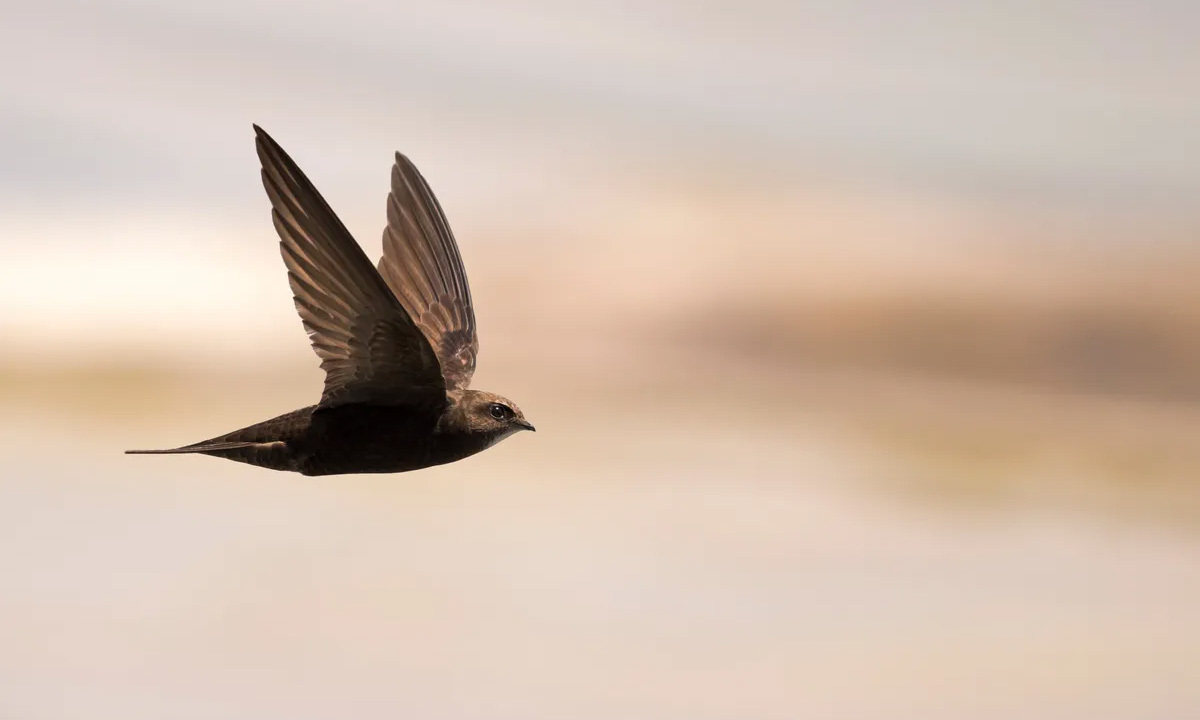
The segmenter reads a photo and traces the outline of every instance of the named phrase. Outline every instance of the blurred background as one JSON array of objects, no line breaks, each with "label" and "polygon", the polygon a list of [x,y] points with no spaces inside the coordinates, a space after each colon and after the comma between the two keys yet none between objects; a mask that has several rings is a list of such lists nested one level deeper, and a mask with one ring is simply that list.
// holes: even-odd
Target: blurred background
[{"label": "blurred background", "polygon": [[[0,496],[0,719],[427,718],[431,720],[911,718],[1194,718],[1200,716],[1200,12],[1193,3],[961,3],[622,2],[342,2],[55,0],[6,5],[0,16]],[[316,401],[322,376],[295,315],[252,148],[255,121],[292,153],[371,255],[378,256],[392,151],[415,159],[447,209],[471,277],[483,345],[475,385],[513,397],[539,429],[460,463],[406,475],[303,478],[204,457],[123,457],[123,448],[185,445]]]}]

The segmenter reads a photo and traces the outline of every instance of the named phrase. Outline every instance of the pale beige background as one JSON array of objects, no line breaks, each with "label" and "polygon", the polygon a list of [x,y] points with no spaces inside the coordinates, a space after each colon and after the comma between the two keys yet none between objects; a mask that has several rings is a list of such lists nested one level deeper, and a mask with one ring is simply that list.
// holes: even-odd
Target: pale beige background
[{"label": "pale beige background", "polygon": [[[1188,3],[845,3],[731,2],[166,3],[108,0],[11,4],[0,11],[0,700],[2,719],[344,718],[681,720],[771,718],[1060,719],[1189,718],[1200,715],[1200,163],[1200,13]],[[125,458],[122,448],[186,444],[316,400],[321,376],[292,308],[253,154],[251,122],[261,123],[296,157],[373,256],[378,250],[390,156],[398,148],[416,159],[448,210],[472,278],[483,344],[477,385],[514,397],[540,429],[459,464],[408,475],[304,479],[205,458]]]}]

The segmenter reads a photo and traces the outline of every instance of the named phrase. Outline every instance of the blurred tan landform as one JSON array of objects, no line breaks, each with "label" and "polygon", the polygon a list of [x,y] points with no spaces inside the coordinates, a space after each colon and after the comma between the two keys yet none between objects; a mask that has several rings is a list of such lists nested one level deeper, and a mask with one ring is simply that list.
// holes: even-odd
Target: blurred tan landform
[{"label": "blurred tan landform", "polygon": [[[1043,505],[1195,527],[1200,515],[1200,290],[1200,254],[1162,229],[1133,248],[1105,235],[1071,238],[1100,230],[1093,218],[1077,218],[1076,227],[1039,215],[999,221],[985,210],[952,206],[942,211],[894,198],[858,197],[807,187],[746,193],[649,182],[639,191],[607,196],[575,226],[516,228],[493,235],[466,235],[464,245],[484,332],[481,378],[522,389],[530,409],[550,403],[568,435],[580,432],[573,408],[663,419],[650,433],[674,434],[677,417],[705,413],[713,423],[707,432],[736,438],[787,432],[792,423],[817,422],[851,438],[887,469],[868,474],[881,490],[933,500],[1035,508]],[[179,366],[148,338],[118,351],[77,352],[41,366],[11,357],[0,367],[0,385],[7,404],[163,430],[159,444],[187,441],[313,400],[320,381],[298,324],[287,317],[276,335],[292,334],[288,351],[230,328],[221,343],[243,348],[234,358],[211,348],[207,358]],[[286,297],[287,290],[280,270],[260,282]]]},{"label": "blurred tan landform", "polygon": [[[0,363],[0,574],[23,580],[0,597],[0,708],[42,708],[65,682],[79,688],[53,717],[167,717],[183,697],[209,717],[340,717],[350,696],[365,716],[489,720],[499,717],[860,718],[1187,718],[1200,706],[1197,549],[1200,506],[1194,254],[1163,240],[1137,250],[1037,243],[1037,219],[1005,241],[978,237],[986,222],[962,214],[947,228],[929,211],[905,228],[910,206],[844,202],[818,222],[766,190],[742,204],[637,191],[554,227],[458,228],[480,317],[482,350],[476,384],[513,396],[540,430],[469,460],[407,475],[307,478],[202,458],[130,458],[120,450],[191,442],[314,401],[322,378],[293,310],[268,231],[245,232],[259,278],[214,319],[200,313],[158,326],[21,344]],[[220,284],[221,264],[191,270]]]}]

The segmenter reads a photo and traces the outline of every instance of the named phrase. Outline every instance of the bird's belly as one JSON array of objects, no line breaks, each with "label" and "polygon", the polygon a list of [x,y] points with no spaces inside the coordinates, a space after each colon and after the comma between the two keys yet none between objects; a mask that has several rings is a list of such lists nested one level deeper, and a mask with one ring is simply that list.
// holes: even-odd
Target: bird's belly
[{"label": "bird's belly", "polygon": [[298,465],[301,472],[306,475],[350,474],[361,473],[396,473],[420,469],[431,465],[428,454],[423,448],[415,447],[403,442],[378,443],[347,442],[343,443],[325,443],[309,447],[300,453]]},{"label": "bird's belly", "polygon": [[311,427],[305,437],[295,444],[300,472],[309,475],[368,473],[394,473],[419,469],[438,463],[431,460],[433,423],[405,408],[392,408],[356,405],[341,408],[315,413]]}]

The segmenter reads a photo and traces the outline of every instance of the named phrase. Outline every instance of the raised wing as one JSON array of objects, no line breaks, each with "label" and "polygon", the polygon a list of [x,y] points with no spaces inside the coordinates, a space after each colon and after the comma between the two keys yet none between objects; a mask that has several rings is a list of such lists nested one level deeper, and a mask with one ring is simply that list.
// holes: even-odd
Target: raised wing
[{"label": "raised wing", "polygon": [[383,236],[383,255],[378,266],[381,275],[410,316],[422,330],[438,356],[446,387],[450,389],[466,389],[475,369],[478,346],[475,319],[466,275],[455,239],[438,201],[417,168],[404,155],[397,153],[391,176],[391,187],[387,207],[388,224]]},{"label": "raised wing", "polygon": [[263,183],[273,207],[272,218],[281,241],[281,249],[297,309],[327,376],[319,408],[357,402],[384,404],[445,403],[445,387],[436,353],[340,220],[303,173],[277,143],[256,125],[256,147],[262,166]]}]

